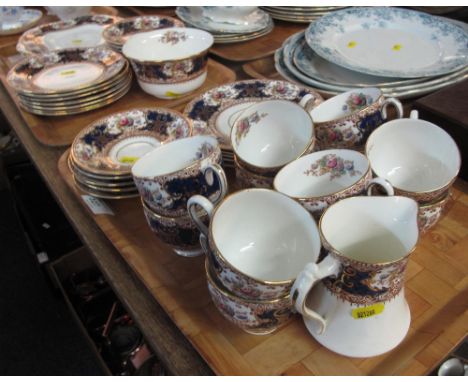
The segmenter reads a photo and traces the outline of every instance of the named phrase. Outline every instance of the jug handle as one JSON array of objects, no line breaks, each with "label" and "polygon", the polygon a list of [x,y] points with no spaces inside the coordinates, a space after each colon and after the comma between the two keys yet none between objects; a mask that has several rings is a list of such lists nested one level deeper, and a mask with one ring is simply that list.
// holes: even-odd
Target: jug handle
[{"label": "jug handle", "polygon": [[[315,96],[311,94],[307,94],[303,96],[299,102],[299,105],[303,108],[308,112],[309,112],[316,106],[315,103],[317,101]],[[309,105],[312,101],[312,105],[310,107]]]},{"label": "jug handle", "polygon": [[366,185],[367,196],[372,196],[372,192],[373,188],[375,185],[379,185],[383,187],[388,196],[394,196],[395,193],[393,187],[389,181],[383,178],[378,177],[371,179]]},{"label": "jug handle", "polygon": [[187,205],[188,214],[196,225],[200,231],[204,236],[208,237],[209,233],[208,227],[204,224],[198,216],[197,211],[196,213],[195,207],[198,206],[205,210],[209,217],[210,222],[212,217],[215,206],[210,200],[205,197],[201,195],[194,195],[188,200]]},{"label": "jug handle", "polygon": [[228,182],[224,171],[220,165],[215,163],[216,164],[209,164],[202,169],[203,174],[207,182],[210,187],[214,182],[214,178],[217,178],[220,188],[220,192],[217,198],[213,202],[214,205],[218,204],[225,196],[228,191]]},{"label": "jug handle", "polygon": [[327,256],[323,261],[318,264],[314,263],[308,263],[296,279],[292,287],[290,296],[291,302],[295,310],[305,317],[318,321],[320,328],[318,334],[322,334],[326,330],[327,322],[321,315],[306,306],[305,302],[308,295],[319,280],[332,275],[336,275],[340,268],[340,262],[331,256]]},{"label": "jug handle", "polygon": [[387,120],[387,109],[388,105],[392,105],[395,107],[397,115],[397,119],[401,119],[403,116],[403,108],[401,102],[397,99],[392,97],[384,100],[380,108],[382,116],[384,120]]}]

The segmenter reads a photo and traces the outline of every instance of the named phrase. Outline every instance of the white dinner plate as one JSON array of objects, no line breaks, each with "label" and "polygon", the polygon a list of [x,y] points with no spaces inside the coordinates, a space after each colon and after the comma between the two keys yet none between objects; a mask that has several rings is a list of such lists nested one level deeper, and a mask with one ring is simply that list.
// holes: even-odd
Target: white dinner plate
[{"label": "white dinner plate", "polygon": [[313,50],[328,61],[355,71],[379,76],[409,78],[442,75],[461,69],[468,64],[468,35],[462,28],[431,15],[401,8],[383,7],[354,7],[330,13],[310,25],[306,32],[306,41]]}]

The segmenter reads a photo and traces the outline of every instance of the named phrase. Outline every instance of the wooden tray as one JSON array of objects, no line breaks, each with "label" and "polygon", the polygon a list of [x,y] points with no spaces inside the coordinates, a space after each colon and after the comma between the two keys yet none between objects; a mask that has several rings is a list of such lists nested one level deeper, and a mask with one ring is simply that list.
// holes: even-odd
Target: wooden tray
[{"label": "wooden tray", "polygon": [[31,114],[20,108],[15,92],[6,84],[6,75],[8,71],[21,57],[16,51],[15,45],[10,45],[0,48],[0,79],[7,90],[16,103],[21,114],[36,138],[43,144],[49,146],[69,146],[78,132],[91,122],[104,116],[122,110],[139,107],[158,107],[173,108],[186,103],[194,96],[211,88],[234,81],[236,77],[235,73],[230,69],[215,61],[210,59],[208,63],[208,76],[203,86],[192,93],[180,98],[172,100],[164,100],[158,99],[147,94],[141,90],[135,78],[131,89],[124,97],[112,104],[89,112],[70,116],[58,117],[44,117]]},{"label": "wooden tray", "polygon": [[274,56],[272,54],[265,57],[245,63],[242,68],[245,73],[253,78],[262,79],[271,79],[286,80],[275,70]]},{"label": "wooden tray", "polygon": [[244,42],[225,44],[215,44],[210,50],[211,53],[227,60],[238,62],[254,60],[271,55],[283,44],[284,40],[293,34],[305,29],[304,24],[299,24],[275,20],[274,21],[275,25],[273,30],[268,34],[256,39]]},{"label": "wooden tray", "polygon": [[[153,235],[145,220],[139,198],[115,201],[106,201],[115,215],[94,215],[88,210],[98,225],[159,303],[215,372],[224,375],[422,375],[430,372],[468,331],[468,259],[466,255],[468,247],[468,183],[457,182],[454,192],[454,200],[447,214],[434,229],[422,237],[409,262],[407,271],[406,296],[410,306],[412,321],[410,330],[404,341],[396,349],[381,356],[365,359],[354,359],[341,356],[329,351],[316,342],[308,333],[299,316],[277,332],[264,336],[249,335],[225,320],[213,305],[208,292],[204,272],[204,257],[183,258],[176,255]],[[81,194],[74,186],[71,174],[66,164],[67,151],[58,162],[58,171],[82,204]]]}]

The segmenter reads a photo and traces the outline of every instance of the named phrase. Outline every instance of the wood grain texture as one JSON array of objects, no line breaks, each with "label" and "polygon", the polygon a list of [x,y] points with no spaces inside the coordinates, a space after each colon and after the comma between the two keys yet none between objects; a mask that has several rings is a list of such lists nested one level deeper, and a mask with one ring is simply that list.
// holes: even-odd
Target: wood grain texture
[{"label": "wood grain texture", "polygon": [[243,42],[226,44],[215,44],[210,50],[211,53],[224,59],[237,62],[256,60],[271,55],[283,44],[284,40],[293,34],[305,29],[304,25],[275,20],[274,21],[274,28],[269,34],[252,40]]},{"label": "wood grain texture", "polygon": [[[433,244],[439,242],[447,221],[454,225],[465,224],[465,216],[461,216],[457,210],[466,208],[465,200],[466,183],[456,181],[456,197],[447,214],[433,229],[421,237],[416,251],[418,255],[411,258],[406,286],[406,293],[412,316],[411,328],[406,338],[397,348],[383,355],[366,359],[347,358],[328,351],[310,336],[304,326],[300,317],[296,316],[289,324],[272,334],[265,336],[249,335],[223,319],[212,303],[207,290],[204,272],[203,257],[188,259],[177,256],[148,229],[138,198],[118,201],[105,201],[114,212],[114,216],[91,216],[129,265],[151,292],[154,297],[215,372],[224,375],[291,375],[298,374],[321,375],[380,375],[425,374],[430,372],[436,359],[441,360],[468,330],[468,322],[465,318],[468,306],[467,286],[463,283],[467,276],[463,272],[467,259],[458,254],[467,250],[468,236],[461,236],[461,229],[440,247]],[[75,188],[63,154],[58,165],[60,174],[78,198],[79,193]],[[452,280],[447,276],[451,271],[454,276]],[[228,172],[230,181],[233,176]]]},{"label": "wood grain texture", "polygon": [[142,91],[139,86],[134,75],[132,87],[128,93],[117,101],[107,106],[85,113],[68,116],[58,116],[50,117],[34,115],[20,108],[18,99],[13,89],[9,87],[6,81],[6,75],[8,71],[18,60],[20,56],[16,51],[14,44],[0,48],[0,79],[10,95],[15,101],[22,116],[38,141],[47,146],[61,147],[70,145],[78,132],[94,121],[107,115],[132,108],[153,107],[176,108],[180,105],[184,105],[193,97],[212,88],[236,80],[236,75],[232,70],[213,60],[208,60],[208,76],[203,85],[195,91],[182,97],[171,100],[164,100],[156,98]]}]

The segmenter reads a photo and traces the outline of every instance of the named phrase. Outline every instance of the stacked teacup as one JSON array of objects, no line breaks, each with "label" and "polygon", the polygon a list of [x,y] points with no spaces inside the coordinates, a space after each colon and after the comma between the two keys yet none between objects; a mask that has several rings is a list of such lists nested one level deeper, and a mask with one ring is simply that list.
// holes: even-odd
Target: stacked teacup
[{"label": "stacked teacup", "polygon": [[413,110],[408,118],[400,119],[385,123],[370,135],[366,145],[366,153],[374,173],[378,176],[387,179],[392,185],[396,194],[410,197],[419,203],[419,230],[424,233],[435,225],[442,216],[451,198],[451,187],[457,176],[461,165],[461,157],[458,147],[449,134],[435,124],[419,119],[417,111]]},{"label": "stacked teacup", "polygon": [[234,154],[237,182],[243,187],[258,187],[271,188],[276,174],[286,164],[305,154],[312,152],[315,146],[315,140],[314,125],[310,115],[304,108],[311,96],[305,96],[299,104],[285,100],[272,100],[257,102],[243,110],[234,122],[231,132],[231,142]]},{"label": "stacked teacup", "polygon": [[[273,190],[253,188],[233,193],[216,207],[205,197],[198,195],[189,199],[188,208],[191,215],[201,232],[200,240],[207,256],[205,265],[209,291],[215,306],[226,319],[250,334],[269,334],[285,324],[293,315],[290,291],[295,279],[308,263],[315,263],[318,258],[321,245],[317,226],[314,219],[299,203],[284,195]],[[200,207],[206,211],[210,218],[209,226],[199,218],[196,209]]]},{"label": "stacked teacup", "polygon": [[[199,241],[199,231],[187,212],[187,202],[192,195],[202,195],[216,204],[223,198],[227,191],[227,183],[225,174],[221,167],[221,151],[216,138],[209,136],[193,136],[187,138],[179,139],[160,146],[142,157],[132,168],[132,174],[136,185],[140,194],[145,216],[152,231],[158,236],[160,240],[171,246],[175,253],[182,256],[190,257],[202,254]],[[208,216],[204,211],[194,212],[201,221],[208,221]]]}]

